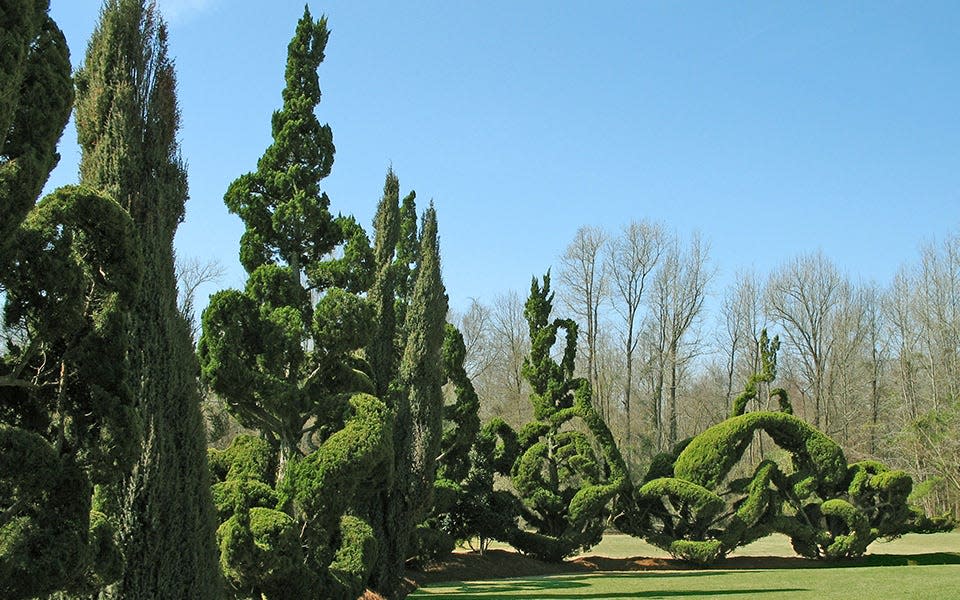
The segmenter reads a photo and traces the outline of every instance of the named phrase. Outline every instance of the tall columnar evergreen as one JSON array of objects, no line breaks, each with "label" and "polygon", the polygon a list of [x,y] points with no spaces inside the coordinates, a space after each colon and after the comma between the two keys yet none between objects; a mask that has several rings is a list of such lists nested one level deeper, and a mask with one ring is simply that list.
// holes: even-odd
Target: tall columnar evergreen
[{"label": "tall columnar evergreen", "polygon": [[174,233],[184,214],[187,191],[186,171],[180,158],[177,137],[179,123],[174,66],[168,55],[167,30],[153,2],[142,0],[106,0],[87,50],[84,64],[77,76],[76,122],[82,153],[80,168],[82,184],[116,199],[132,217],[144,266],[143,286],[132,315],[131,383],[143,432],[142,452],[126,483],[103,501],[118,507],[125,566],[122,579],[114,591],[118,597],[219,597],[220,586],[214,541],[215,518],[208,480],[205,441],[189,326],[177,311],[173,248]]},{"label": "tall columnar evergreen", "polygon": [[420,234],[418,230],[418,222],[415,191],[411,191],[403,200],[400,206],[400,236],[397,243],[396,250],[397,287],[396,292],[398,308],[398,322],[403,323],[405,320],[406,308],[410,301],[416,276],[415,271],[420,256]]},{"label": "tall columnar evergreen", "polygon": [[439,454],[442,432],[443,403],[442,387],[444,383],[441,356],[448,305],[441,274],[436,212],[432,204],[424,213],[416,278],[405,322],[407,341],[400,364],[399,376],[403,391],[398,408],[398,417],[409,411],[411,426],[400,434],[406,438],[399,448],[410,465],[410,479],[407,491],[415,511],[426,504],[436,471],[436,458]]},{"label": "tall columnar evergreen", "polygon": [[202,378],[225,400],[231,413],[245,426],[258,432],[261,440],[238,437],[226,453],[213,452],[214,493],[221,524],[217,532],[222,570],[236,597],[355,599],[362,591],[372,569],[378,543],[373,530],[358,507],[369,505],[372,493],[385,486],[392,471],[392,413],[377,394],[363,350],[369,349],[375,314],[381,306],[374,292],[367,301],[359,293],[369,289],[374,254],[362,229],[351,217],[331,216],[328,197],[320,188],[320,181],[329,174],[334,155],[331,130],[317,121],[314,111],[321,98],[317,74],[328,37],[325,17],[315,21],[306,8],[288,48],[283,107],[273,114],[273,142],[260,159],[257,170],[231,183],[224,201],[247,225],[241,243],[241,260],[249,274],[245,290],[224,290],[213,296],[203,316],[203,334],[198,345]]},{"label": "tall columnar evergreen", "polygon": [[[375,236],[375,275],[368,297],[374,306],[376,331],[366,351],[378,392],[396,409],[398,417],[395,443],[398,447],[412,443],[402,435],[416,426],[404,395],[409,393],[409,382],[399,370],[403,357],[411,364],[411,335],[424,336],[427,323],[410,310],[418,276],[424,268],[430,278],[436,275],[432,250],[424,256],[425,244],[435,246],[435,210],[428,210],[421,230],[417,230],[415,192],[411,192],[400,202],[398,179],[391,169],[387,174],[383,193],[374,222]],[[461,485],[469,470],[468,454],[479,429],[478,411],[479,400],[463,368],[465,353],[462,337],[453,325],[445,324],[439,363],[419,365],[421,372],[455,385],[453,402],[444,406],[441,397],[430,409],[441,410],[440,444],[434,451],[436,480],[424,488],[435,487],[432,499],[420,498],[426,504],[417,510],[422,514],[420,522],[410,511],[405,518],[393,499],[403,495],[399,488],[385,491],[380,497],[381,507],[375,511],[384,536],[393,545],[393,581],[398,580],[398,562],[414,556],[428,557],[452,548],[454,540],[465,528],[454,524],[450,514],[461,502],[464,492]],[[396,471],[399,480],[412,477],[427,481],[418,463],[398,453]],[[414,528],[410,536],[393,534],[393,522],[410,520]],[[386,586],[388,563],[381,560],[380,586]],[[430,360],[431,352],[417,354],[417,360]],[[446,321],[442,316],[430,322],[430,328]],[[434,422],[435,414],[431,411],[429,421]],[[433,312],[443,315],[437,306]]]},{"label": "tall columnar evergreen", "polygon": [[373,254],[374,264],[374,275],[368,298],[373,308],[376,333],[372,336],[366,352],[377,393],[381,398],[386,398],[395,373],[397,357],[396,346],[397,322],[396,297],[397,282],[399,273],[394,257],[401,231],[401,220],[399,198],[399,180],[391,168],[386,175],[383,194],[378,206],[373,225],[375,233]]},{"label": "tall columnar evergreen", "polygon": [[[447,300],[441,274],[436,212],[432,205],[425,212],[418,237],[420,242],[415,257],[399,252],[404,244],[403,238],[398,244],[397,263],[401,272],[409,268],[411,260],[416,262],[415,275],[409,301],[404,310],[403,333],[405,340],[396,378],[393,382],[390,399],[395,415],[393,444],[395,455],[393,484],[381,493],[373,516],[384,539],[374,583],[379,590],[391,597],[396,594],[402,581],[405,562],[413,551],[413,538],[416,526],[426,518],[432,503],[437,464],[442,439],[443,399],[442,386],[444,382],[441,359],[447,309]],[[405,204],[415,211],[412,196]]]}]

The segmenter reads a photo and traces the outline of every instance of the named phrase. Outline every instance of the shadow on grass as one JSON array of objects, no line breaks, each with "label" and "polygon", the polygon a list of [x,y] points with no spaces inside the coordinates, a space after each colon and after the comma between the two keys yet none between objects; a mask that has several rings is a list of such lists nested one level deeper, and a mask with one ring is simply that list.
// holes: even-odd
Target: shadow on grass
[{"label": "shadow on grass", "polygon": [[882,554],[866,556],[862,566],[919,566],[942,565],[956,565],[960,564],[960,553],[936,552],[938,553],[932,553],[905,555],[888,555]]},{"label": "shadow on grass", "polygon": [[[471,600],[517,597],[521,594],[545,600],[569,598],[605,599],[624,598],[671,598],[724,596],[736,594],[779,594],[809,591],[801,588],[793,589],[770,588],[740,589],[733,586],[725,590],[695,590],[695,578],[724,576],[729,574],[781,570],[960,565],[960,554],[950,551],[907,555],[877,554],[854,559],[827,561],[795,557],[755,556],[733,556],[705,568],[670,559],[582,557],[549,570],[550,566],[506,553],[483,565],[483,569],[473,569],[432,573],[433,581],[418,582],[445,588],[432,593],[427,588],[418,594],[417,598]],[[690,585],[682,584],[685,589],[664,590],[666,579],[687,578]],[[623,588],[647,587],[639,591],[608,591],[620,587],[615,580],[623,579]],[[626,579],[635,580],[644,579],[643,583],[628,585]],[[529,566],[528,562],[538,568],[534,571],[524,572]],[[499,578],[490,577],[495,573],[499,574]]]},{"label": "shadow on grass", "polygon": [[813,559],[796,556],[792,557],[772,556],[736,556],[728,557],[710,565],[697,565],[674,559],[649,559],[642,557],[618,559],[595,556],[580,557],[574,562],[593,572],[627,571],[632,572],[692,571],[707,573],[715,573],[721,571],[740,571],[794,569],[851,568],[859,567],[949,565],[960,564],[960,553],[944,552],[904,555],[872,554],[857,558],[830,560]]},{"label": "shadow on grass", "polygon": [[[799,588],[767,589],[749,589],[697,591],[660,591],[654,590],[630,593],[618,592],[603,592],[572,595],[568,594],[546,594],[529,597],[541,600],[569,600],[575,598],[581,599],[610,600],[636,598],[677,598],[688,597],[707,598],[746,594],[751,595],[769,593],[789,593],[806,592],[810,590]],[[416,598],[429,598],[433,600],[487,600],[511,597],[505,595],[486,593],[479,595],[473,595],[458,592],[451,594],[433,594],[418,596]]]},{"label": "shadow on grass", "polygon": [[527,597],[545,600],[580,598],[591,599],[648,598],[717,597],[736,594],[761,595],[767,593],[784,593],[810,591],[804,588],[750,588],[715,590],[674,590],[650,589],[639,591],[588,591],[597,586],[597,579],[628,579],[634,581],[643,578],[654,584],[656,580],[666,578],[691,578],[707,576],[715,577],[724,575],[724,572],[679,572],[650,574],[630,573],[607,573],[589,576],[557,576],[546,578],[463,583],[444,593],[421,593],[420,597],[435,599],[453,598],[457,600],[480,600],[494,598],[512,598],[521,593],[532,594]]}]

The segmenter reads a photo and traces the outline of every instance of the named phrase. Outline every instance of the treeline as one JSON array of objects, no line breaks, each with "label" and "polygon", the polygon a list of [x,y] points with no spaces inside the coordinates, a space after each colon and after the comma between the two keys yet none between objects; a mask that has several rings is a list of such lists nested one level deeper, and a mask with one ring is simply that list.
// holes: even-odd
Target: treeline
[{"label": "treeline", "polygon": [[[960,325],[960,234],[925,245],[916,260],[905,263],[887,285],[855,280],[820,252],[807,254],[786,262],[770,273],[739,272],[726,289],[717,289],[707,244],[696,235],[685,240],[658,223],[636,221],[614,231],[582,226],[562,253],[555,270],[561,302],[585,332],[577,368],[593,385],[595,402],[621,445],[633,473],[643,472],[652,456],[724,419],[743,382],[759,370],[761,333],[780,337],[779,384],[789,391],[796,413],[838,441],[853,457],[882,460],[911,472],[920,483],[917,498],[929,511],[960,514]],[[487,304],[475,301],[457,319],[468,344],[467,366],[481,399],[482,414],[520,424],[529,416],[528,387],[519,374],[530,343],[524,324],[522,300],[516,292],[506,292]]]}]

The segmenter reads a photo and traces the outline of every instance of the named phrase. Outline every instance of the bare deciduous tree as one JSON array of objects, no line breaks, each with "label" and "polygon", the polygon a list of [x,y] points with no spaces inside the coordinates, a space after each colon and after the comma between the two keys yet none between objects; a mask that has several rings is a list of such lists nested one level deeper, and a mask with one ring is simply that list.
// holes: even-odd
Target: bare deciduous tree
[{"label": "bare deciduous tree", "polygon": [[222,264],[215,259],[204,261],[194,257],[182,259],[178,257],[175,263],[175,273],[177,284],[179,312],[190,325],[191,337],[195,344],[199,336],[200,324],[196,312],[196,293],[203,285],[220,282],[226,271]]},{"label": "bare deciduous tree", "polygon": [[456,315],[450,320],[456,324],[463,337],[466,351],[464,367],[470,380],[482,377],[494,363],[495,358],[491,341],[492,315],[492,310],[474,298],[471,298],[470,305],[464,315]]},{"label": "bare deciduous tree", "polygon": [[719,343],[724,356],[724,397],[729,408],[735,392],[739,393],[739,389],[743,382],[760,369],[760,361],[758,347],[761,332],[766,328],[766,321],[763,312],[763,291],[756,275],[751,272],[739,272],[734,281],[727,289],[720,308],[720,318]]},{"label": "bare deciduous tree", "polygon": [[596,356],[600,325],[600,308],[607,293],[607,284],[603,268],[603,253],[608,236],[602,228],[591,226],[582,226],[577,231],[572,242],[568,245],[560,260],[559,282],[561,298],[572,315],[585,329],[583,338],[586,343],[585,353],[587,376],[595,392],[594,400],[605,417],[609,417],[608,400],[598,393],[599,376]]},{"label": "bare deciduous tree", "polygon": [[634,444],[632,432],[632,392],[634,384],[634,355],[639,342],[638,319],[649,277],[658,263],[666,245],[666,236],[661,225],[644,221],[632,221],[622,229],[617,237],[609,239],[604,265],[608,277],[613,307],[622,320],[621,336],[624,359],[623,404],[625,415],[625,432],[624,439],[628,464],[630,463]]},{"label": "bare deciduous tree", "polygon": [[885,329],[883,305],[883,293],[874,283],[863,288],[864,312],[863,332],[868,369],[869,387],[869,414],[870,418],[869,437],[869,452],[872,457],[877,455],[881,423],[881,409],[883,402],[885,373],[889,352],[889,344],[884,335]]},{"label": "bare deciduous tree", "polygon": [[515,290],[495,298],[489,317],[490,367],[479,376],[475,382],[483,407],[498,416],[502,416],[509,422],[518,427],[527,421],[531,413],[527,396],[526,383],[522,375],[523,360],[529,353],[529,336],[528,325],[524,316],[524,304]]},{"label": "bare deciduous tree", "polygon": [[[707,285],[713,275],[708,263],[708,248],[698,234],[694,234],[687,248],[682,248],[678,240],[672,240],[664,255],[662,264],[655,277],[653,293],[651,300],[656,322],[654,329],[654,354],[656,369],[653,404],[653,420],[660,449],[675,444],[678,439],[678,391],[686,363],[703,351],[699,343],[689,338],[703,310]],[[664,438],[663,417],[665,409],[667,413],[667,430]]]},{"label": "bare deciduous tree", "polygon": [[813,396],[813,424],[818,427],[824,422],[824,427],[829,428],[827,404],[826,374],[832,360],[836,341],[833,334],[833,322],[837,318],[841,300],[849,291],[849,285],[832,262],[821,252],[800,257],[782,266],[771,275],[767,285],[765,306],[769,317],[781,326],[789,346],[800,361],[805,387],[804,392]]}]

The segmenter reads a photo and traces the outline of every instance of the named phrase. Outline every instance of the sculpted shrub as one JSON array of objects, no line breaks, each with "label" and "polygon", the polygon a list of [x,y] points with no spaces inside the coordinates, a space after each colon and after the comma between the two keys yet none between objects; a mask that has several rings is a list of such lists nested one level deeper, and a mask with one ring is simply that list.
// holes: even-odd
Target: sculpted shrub
[{"label": "sculpted shrub", "polygon": [[[642,486],[619,498],[616,525],[623,531],[642,537],[679,558],[701,564],[711,563],[739,547],[776,531],[790,536],[794,549],[804,557],[833,559],[860,556],[875,539],[926,529],[929,521],[907,503],[913,480],[905,473],[872,461],[847,465],[843,451],[832,439],[793,415],[784,389],[770,391],[779,401],[781,412],[743,412],[759,392],[758,383],[774,380],[777,340],[767,341],[765,334],[762,338],[763,371],[750,379],[744,392],[734,400],[733,416],[678,445],[673,451],[655,457]],[[730,472],[741,460],[758,432],[764,433],[791,456],[790,468],[783,469],[770,460],[760,461],[749,478],[733,479]]]}]

